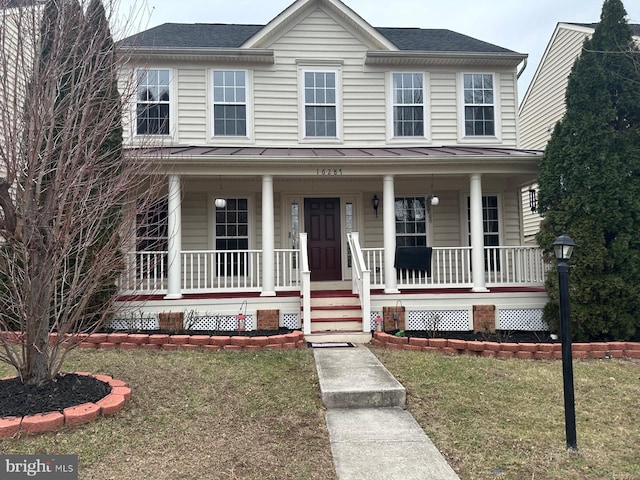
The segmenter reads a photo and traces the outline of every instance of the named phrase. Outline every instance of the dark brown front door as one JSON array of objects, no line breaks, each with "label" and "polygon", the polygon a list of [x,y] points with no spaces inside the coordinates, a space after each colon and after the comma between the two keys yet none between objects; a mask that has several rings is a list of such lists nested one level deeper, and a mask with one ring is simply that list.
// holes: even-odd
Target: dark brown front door
[{"label": "dark brown front door", "polygon": [[340,200],[336,198],[306,198],[305,203],[305,229],[308,236],[308,252],[312,281],[341,280],[342,276],[341,267],[341,245],[340,222]]}]

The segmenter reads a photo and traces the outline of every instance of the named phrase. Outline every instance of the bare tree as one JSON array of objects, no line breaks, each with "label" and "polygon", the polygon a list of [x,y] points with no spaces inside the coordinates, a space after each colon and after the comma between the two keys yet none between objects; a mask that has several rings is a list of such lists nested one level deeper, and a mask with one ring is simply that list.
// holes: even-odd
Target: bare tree
[{"label": "bare tree", "polygon": [[13,365],[25,383],[39,384],[53,379],[59,372],[67,352],[78,344],[79,334],[95,332],[123,305],[116,302],[116,281],[125,269],[124,253],[133,242],[136,214],[146,209],[159,177],[133,155],[124,155],[122,148],[122,106],[128,103],[127,95],[134,90],[121,82],[122,98],[117,91],[117,58],[105,13],[99,0],[95,0],[88,6],[81,0],[50,0],[43,6],[18,6],[4,11],[0,25],[0,131],[0,210],[0,235],[3,239],[0,254],[0,360]]}]

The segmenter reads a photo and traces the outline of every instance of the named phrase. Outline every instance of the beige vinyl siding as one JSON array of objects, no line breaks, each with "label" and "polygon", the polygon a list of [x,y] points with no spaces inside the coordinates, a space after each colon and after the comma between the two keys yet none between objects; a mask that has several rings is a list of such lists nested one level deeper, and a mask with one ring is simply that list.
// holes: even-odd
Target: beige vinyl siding
[{"label": "beige vinyl siding", "polygon": [[587,37],[587,33],[564,27],[560,25],[536,74],[520,109],[520,143],[523,148],[538,149],[544,149],[549,139],[555,125],[562,117],[565,111],[565,93],[569,75],[575,59],[579,56],[582,45]]},{"label": "beige vinyl siding", "polygon": [[211,248],[210,241],[210,237],[211,219],[209,217],[208,194],[203,192],[192,192],[188,191],[184,196],[182,203],[182,242],[183,250],[207,250]]},{"label": "beige vinyl siding", "polygon": [[435,71],[430,73],[430,80],[429,91],[430,95],[428,108],[430,112],[430,121],[428,127],[431,131],[432,143],[436,145],[445,144],[452,144],[456,142],[458,138],[458,107],[456,83],[458,78],[457,72]]},{"label": "beige vinyl siding", "polygon": [[374,142],[385,143],[385,109],[384,72],[363,74],[363,62],[367,47],[322,9],[318,7],[285,34],[268,47],[275,50],[276,64],[273,70],[256,70],[254,74],[255,96],[255,142],[264,145],[282,145],[299,144],[299,103],[300,87],[298,83],[298,65],[303,70],[305,66],[331,69],[338,68],[341,72],[341,103],[338,114],[344,144],[359,144]]},{"label": "beige vinyl siding", "polygon": [[180,67],[174,70],[176,77],[174,81],[176,96],[174,107],[175,116],[174,121],[174,130],[176,134],[176,140],[183,144],[193,144],[202,143],[207,138],[207,94],[208,82],[205,68],[189,67]]},{"label": "beige vinyl siding", "polygon": [[501,194],[502,204],[502,210],[503,214],[501,227],[502,231],[502,239],[504,245],[521,245],[521,228],[519,212],[520,210],[520,196],[518,191],[506,191]]},{"label": "beige vinyl siding", "polygon": [[458,192],[454,191],[437,192],[440,200],[440,204],[432,208],[432,222],[428,225],[432,232],[432,246],[437,247],[457,247],[466,245],[466,243],[461,243],[462,234],[461,230],[462,226],[459,215],[460,209],[460,196]]},{"label": "beige vinyl siding", "polygon": [[517,147],[517,142],[518,136],[516,119],[517,115],[517,83],[515,74],[507,72],[497,72],[497,81],[500,94],[500,101],[499,112],[500,116],[502,145],[509,147]]}]

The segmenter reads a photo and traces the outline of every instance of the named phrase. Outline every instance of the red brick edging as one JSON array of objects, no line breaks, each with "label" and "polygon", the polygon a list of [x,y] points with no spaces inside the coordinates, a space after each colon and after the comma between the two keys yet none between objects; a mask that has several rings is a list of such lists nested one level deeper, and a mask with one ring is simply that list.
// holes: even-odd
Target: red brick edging
[{"label": "red brick edging", "polygon": [[[108,375],[93,375],[97,379],[107,383],[111,386],[111,392],[96,403],[86,403],[81,405],[65,408],[62,413],[58,411],[19,417],[0,417],[0,438],[10,438],[21,432],[27,435],[32,435],[56,430],[66,425],[70,426],[88,423],[97,419],[100,415],[107,416],[116,414],[123,409],[125,404],[130,399],[131,390],[123,381],[114,379]],[[92,375],[88,372],[75,372],[80,375]]]},{"label": "red brick edging", "polygon": [[113,333],[109,334],[96,333],[91,335],[83,335],[77,336],[79,343],[79,348],[98,349],[135,349],[140,348],[150,350],[203,350],[208,351],[227,350],[231,351],[273,349],[293,349],[306,347],[303,331],[295,331],[290,333],[270,336],[231,336],[186,335]]},{"label": "red brick edging", "polygon": [[[380,347],[413,351],[438,352],[451,355],[463,354],[477,356],[500,358],[510,358],[548,360],[562,358],[561,343],[506,343],[435,338],[415,338],[401,337],[381,332],[375,332],[371,343]],[[591,343],[572,343],[572,356],[577,359],[588,358],[640,358],[640,342],[595,342]]]}]

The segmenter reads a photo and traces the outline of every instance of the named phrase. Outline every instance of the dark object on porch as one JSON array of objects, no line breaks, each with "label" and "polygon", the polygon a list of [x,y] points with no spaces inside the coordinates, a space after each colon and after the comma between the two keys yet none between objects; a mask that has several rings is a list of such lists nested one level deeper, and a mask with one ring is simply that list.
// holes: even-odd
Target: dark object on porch
[{"label": "dark object on porch", "polygon": [[431,269],[432,247],[396,247],[394,267],[397,269],[404,269],[420,271],[425,271],[429,277],[431,274]]}]

